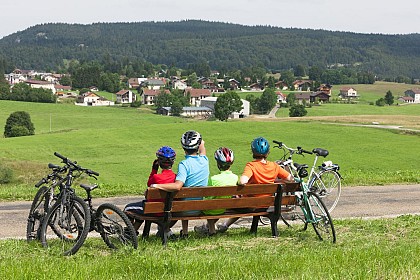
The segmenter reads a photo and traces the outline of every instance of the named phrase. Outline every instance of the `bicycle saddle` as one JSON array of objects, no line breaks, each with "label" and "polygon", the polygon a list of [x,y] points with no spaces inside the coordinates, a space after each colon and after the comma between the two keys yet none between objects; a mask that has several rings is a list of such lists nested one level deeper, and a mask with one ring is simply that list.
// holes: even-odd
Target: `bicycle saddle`
[{"label": "bicycle saddle", "polygon": [[87,191],[91,191],[97,188],[99,186],[96,184],[90,185],[84,184],[80,184],[81,187]]},{"label": "bicycle saddle", "polygon": [[329,154],[328,150],[327,150],[320,148],[315,148],[311,151],[314,153],[318,156],[326,157]]}]

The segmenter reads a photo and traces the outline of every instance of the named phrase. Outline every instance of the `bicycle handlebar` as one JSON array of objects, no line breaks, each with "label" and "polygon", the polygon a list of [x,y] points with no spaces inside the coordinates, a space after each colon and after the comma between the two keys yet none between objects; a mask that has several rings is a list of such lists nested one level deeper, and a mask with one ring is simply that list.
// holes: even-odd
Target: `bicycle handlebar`
[{"label": "bicycle handlebar", "polygon": [[63,160],[63,164],[64,163],[67,165],[71,166],[75,169],[79,171],[85,172],[86,173],[90,176],[99,176],[99,173],[90,169],[83,168],[79,165],[77,165],[77,162],[74,162],[72,161],[68,158],[63,156],[57,152],[54,152],[54,155],[58,157]]},{"label": "bicycle handlebar", "polygon": [[296,149],[287,147],[284,143],[279,141],[273,140],[273,143],[277,144],[278,146],[275,147],[282,148],[284,148],[283,147],[289,151],[290,152],[298,154],[302,154],[304,153],[309,154],[313,154],[313,152],[305,150],[298,146]]}]

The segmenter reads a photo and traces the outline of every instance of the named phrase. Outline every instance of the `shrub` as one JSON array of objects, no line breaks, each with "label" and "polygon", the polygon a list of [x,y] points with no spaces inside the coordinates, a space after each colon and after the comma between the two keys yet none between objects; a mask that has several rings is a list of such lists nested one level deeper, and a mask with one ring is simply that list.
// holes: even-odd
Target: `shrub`
[{"label": "shrub", "polygon": [[304,105],[292,105],[289,110],[289,116],[292,117],[301,117],[306,115],[307,113],[306,109],[305,109]]},{"label": "shrub", "polygon": [[5,138],[6,137],[16,137],[30,135],[34,135],[35,133],[35,129],[30,117],[29,113],[28,113],[24,111],[17,111],[12,113],[11,113],[6,122],[4,133]]},{"label": "shrub", "polygon": [[9,183],[13,180],[13,170],[11,168],[4,166],[0,164],[0,184],[4,184]]}]

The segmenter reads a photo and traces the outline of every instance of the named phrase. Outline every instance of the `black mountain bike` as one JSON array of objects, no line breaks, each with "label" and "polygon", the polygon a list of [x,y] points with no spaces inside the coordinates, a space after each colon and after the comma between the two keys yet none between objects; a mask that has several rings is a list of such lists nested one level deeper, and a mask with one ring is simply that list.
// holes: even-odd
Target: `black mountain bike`
[{"label": "black mountain bike", "polygon": [[67,164],[62,167],[49,162],[48,166],[52,171],[52,172],[40,180],[34,187],[39,188],[32,202],[27,221],[27,225],[26,236],[28,242],[36,240],[36,241],[40,241],[40,229],[42,222],[51,206],[55,203],[58,191],[61,187],[64,181],[62,174],[67,171]]},{"label": "black mountain bike", "polygon": [[42,245],[45,247],[55,248],[65,255],[71,255],[76,253],[83,244],[86,239],[89,232],[94,230],[99,232],[106,244],[111,248],[116,249],[124,245],[130,245],[137,249],[137,237],[133,226],[124,213],[114,205],[108,203],[100,205],[98,209],[94,209],[91,202],[92,200],[91,191],[97,187],[97,185],[81,185],[87,193],[87,198],[83,199],[76,195],[72,187],[73,180],[85,174],[96,179],[99,173],[82,167],[69,159],[55,152],[54,155],[60,158],[65,165],[66,174],[60,181],[60,191],[57,195],[53,196],[56,202],[48,211],[45,217],[43,218],[39,235]]},{"label": "black mountain bike", "polygon": [[74,189],[71,187],[74,179],[84,174],[91,176],[98,176],[98,172],[83,168],[65,157],[55,152],[54,155],[60,158],[67,167],[67,172],[64,177],[64,181],[60,188],[60,192],[57,194],[55,203],[48,211],[42,222],[40,232],[40,239],[43,246],[53,248],[60,251],[64,255],[71,255],[76,253],[83,244],[89,232],[91,217],[88,206],[84,200],[76,195]]}]

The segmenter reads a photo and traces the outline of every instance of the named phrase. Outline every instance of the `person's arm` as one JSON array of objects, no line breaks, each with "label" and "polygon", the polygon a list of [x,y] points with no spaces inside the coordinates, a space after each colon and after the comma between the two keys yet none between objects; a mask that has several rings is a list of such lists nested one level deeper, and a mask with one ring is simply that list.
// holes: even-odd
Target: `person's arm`
[{"label": "person's arm", "polygon": [[153,175],[157,174],[159,166],[158,160],[156,159],[155,159],[152,165],[152,169],[150,174],[149,177],[147,184],[148,187],[150,187],[150,185],[154,183],[153,176]]},{"label": "person's arm", "polygon": [[159,189],[170,192],[178,191],[182,188],[184,183],[181,181],[177,180],[173,183],[157,184],[152,184],[150,187]]},{"label": "person's arm", "polygon": [[206,154],[206,149],[204,143],[205,145],[205,141],[203,139],[200,144],[199,149],[198,148],[199,155],[201,155],[205,156]]},{"label": "person's arm", "polygon": [[244,175],[242,175],[239,180],[239,184],[242,185],[246,184],[246,182],[247,184],[250,178]]}]

